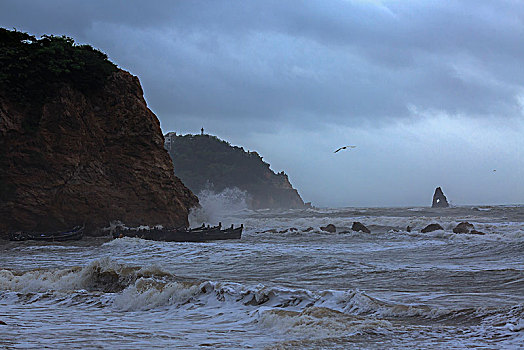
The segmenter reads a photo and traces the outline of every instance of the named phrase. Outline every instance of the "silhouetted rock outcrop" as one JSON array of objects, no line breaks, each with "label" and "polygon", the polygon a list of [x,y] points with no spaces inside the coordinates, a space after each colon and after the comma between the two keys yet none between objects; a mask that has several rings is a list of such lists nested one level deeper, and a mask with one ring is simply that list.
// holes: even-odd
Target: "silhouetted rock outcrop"
[{"label": "silhouetted rock outcrop", "polygon": [[[7,231],[55,231],[85,224],[87,234],[101,234],[100,229],[109,225],[110,221],[119,220],[128,225],[163,225],[167,227],[187,226],[189,208],[198,204],[198,200],[174,174],[172,162],[163,146],[163,138],[158,119],[147,107],[138,78],[115,67],[102,75],[92,76],[88,65],[76,76],[61,80],[61,75],[43,91],[31,91],[32,95],[18,96],[9,91],[9,77],[16,79],[24,87],[24,71],[3,71],[0,65],[0,164],[0,237],[6,237]],[[27,38],[22,42],[0,42],[0,46],[17,45],[12,49],[30,53],[40,47],[40,43],[33,44]],[[69,57],[51,56],[67,66]],[[67,50],[75,50],[75,46],[66,43]],[[83,84],[91,79],[92,83],[86,89]],[[94,57],[88,64],[97,65]],[[41,74],[47,74],[43,65]]]},{"label": "silhouetted rock outcrop", "polygon": [[438,224],[434,223],[435,224],[430,224],[428,225],[419,232],[426,233],[438,230],[443,230],[442,226]]},{"label": "silhouetted rock outcrop", "polygon": [[237,188],[247,193],[247,204],[251,209],[270,208],[302,208],[306,207],[297,190],[292,187],[287,175],[283,172],[275,173],[270,169],[270,165],[262,160],[261,156],[257,152],[245,151],[242,147],[233,146],[215,136],[206,134],[192,135],[178,135],[172,132],[165,135],[165,146],[171,156],[177,176],[195,193],[209,189],[215,192],[221,192],[228,188]]},{"label": "silhouetted rock outcrop", "polygon": [[359,222],[353,222],[351,229],[354,231],[367,233],[371,233],[371,232],[366,226]]},{"label": "silhouetted rock outcrop", "polygon": [[446,197],[443,193],[442,189],[439,187],[437,187],[433,196],[432,207],[433,208],[445,208],[449,207],[449,204]]}]

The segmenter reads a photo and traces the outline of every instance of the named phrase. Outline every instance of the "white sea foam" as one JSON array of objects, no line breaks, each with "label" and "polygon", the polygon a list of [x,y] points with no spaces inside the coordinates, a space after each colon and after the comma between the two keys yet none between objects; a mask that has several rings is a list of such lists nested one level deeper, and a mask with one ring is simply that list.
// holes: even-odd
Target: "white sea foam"
[{"label": "white sea foam", "polygon": [[61,292],[66,292],[78,290],[92,290],[97,291],[116,290],[120,290],[126,287],[132,281],[143,276],[165,276],[169,274],[159,269],[155,264],[146,268],[140,268],[118,263],[114,260],[107,257],[94,260],[82,268],[78,267],[66,269],[46,270],[41,269],[18,273],[8,270],[0,270],[0,290],[13,291],[24,293],[52,292],[56,291]]}]

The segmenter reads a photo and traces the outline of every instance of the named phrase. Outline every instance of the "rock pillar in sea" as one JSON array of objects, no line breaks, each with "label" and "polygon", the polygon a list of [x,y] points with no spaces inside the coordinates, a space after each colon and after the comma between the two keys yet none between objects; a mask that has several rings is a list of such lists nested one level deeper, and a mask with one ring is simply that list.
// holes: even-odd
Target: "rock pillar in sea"
[{"label": "rock pillar in sea", "polygon": [[449,207],[449,204],[446,197],[443,193],[441,187],[437,187],[433,196],[432,204],[432,208],[445,208]]}]

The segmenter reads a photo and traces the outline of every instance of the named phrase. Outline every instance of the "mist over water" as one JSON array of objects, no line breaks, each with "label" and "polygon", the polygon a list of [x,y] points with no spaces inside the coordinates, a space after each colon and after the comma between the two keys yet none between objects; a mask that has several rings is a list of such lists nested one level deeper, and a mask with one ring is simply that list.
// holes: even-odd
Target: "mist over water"
[{"label": "mist over water", "polygon": [[[192,214],[192,224],[243,223],[246,228],[241,240],[204,243],[158,242],[127,238],[114,240],[99,238],[61,244],[30,242],[2,242],[0,254],[0,322],[0,345],[15,348],[61,347],[66,348],[156,348],[289,349],[348,348],[379,349],[399,348],[442,349],[472,347],[494,349],[523,347],[524,335],[524,208],[520,206],[459,207],[444,209],[418,208],[351,208],[274,211],[268,210],[251,211],[237,205],[242,192],[230,191],[201,197],[202,208]],[[486,235],[454,234],[451,229],[465,219]],[[352,221],[360,221],[372,230],[371,234],[350,231]],[[419,231],[429,223],[438,223],[445,229],[424,234]],[[330,222],[338,228],[335,234],[323,232],[318,228]],[[410,233],[405,230],[408,225],[414,228]]]}]

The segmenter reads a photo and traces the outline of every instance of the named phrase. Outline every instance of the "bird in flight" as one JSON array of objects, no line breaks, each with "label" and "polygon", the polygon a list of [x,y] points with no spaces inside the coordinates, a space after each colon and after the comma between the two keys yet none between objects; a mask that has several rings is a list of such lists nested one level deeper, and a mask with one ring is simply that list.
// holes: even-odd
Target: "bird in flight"
[{"label": "bird in flight", "polygon": [[356,146],[350,145],[349,146],[345,146],[341,147],[334,151],[334,153],[336,153],[340,151],[341,150],[349,148],[356,148]]}]

